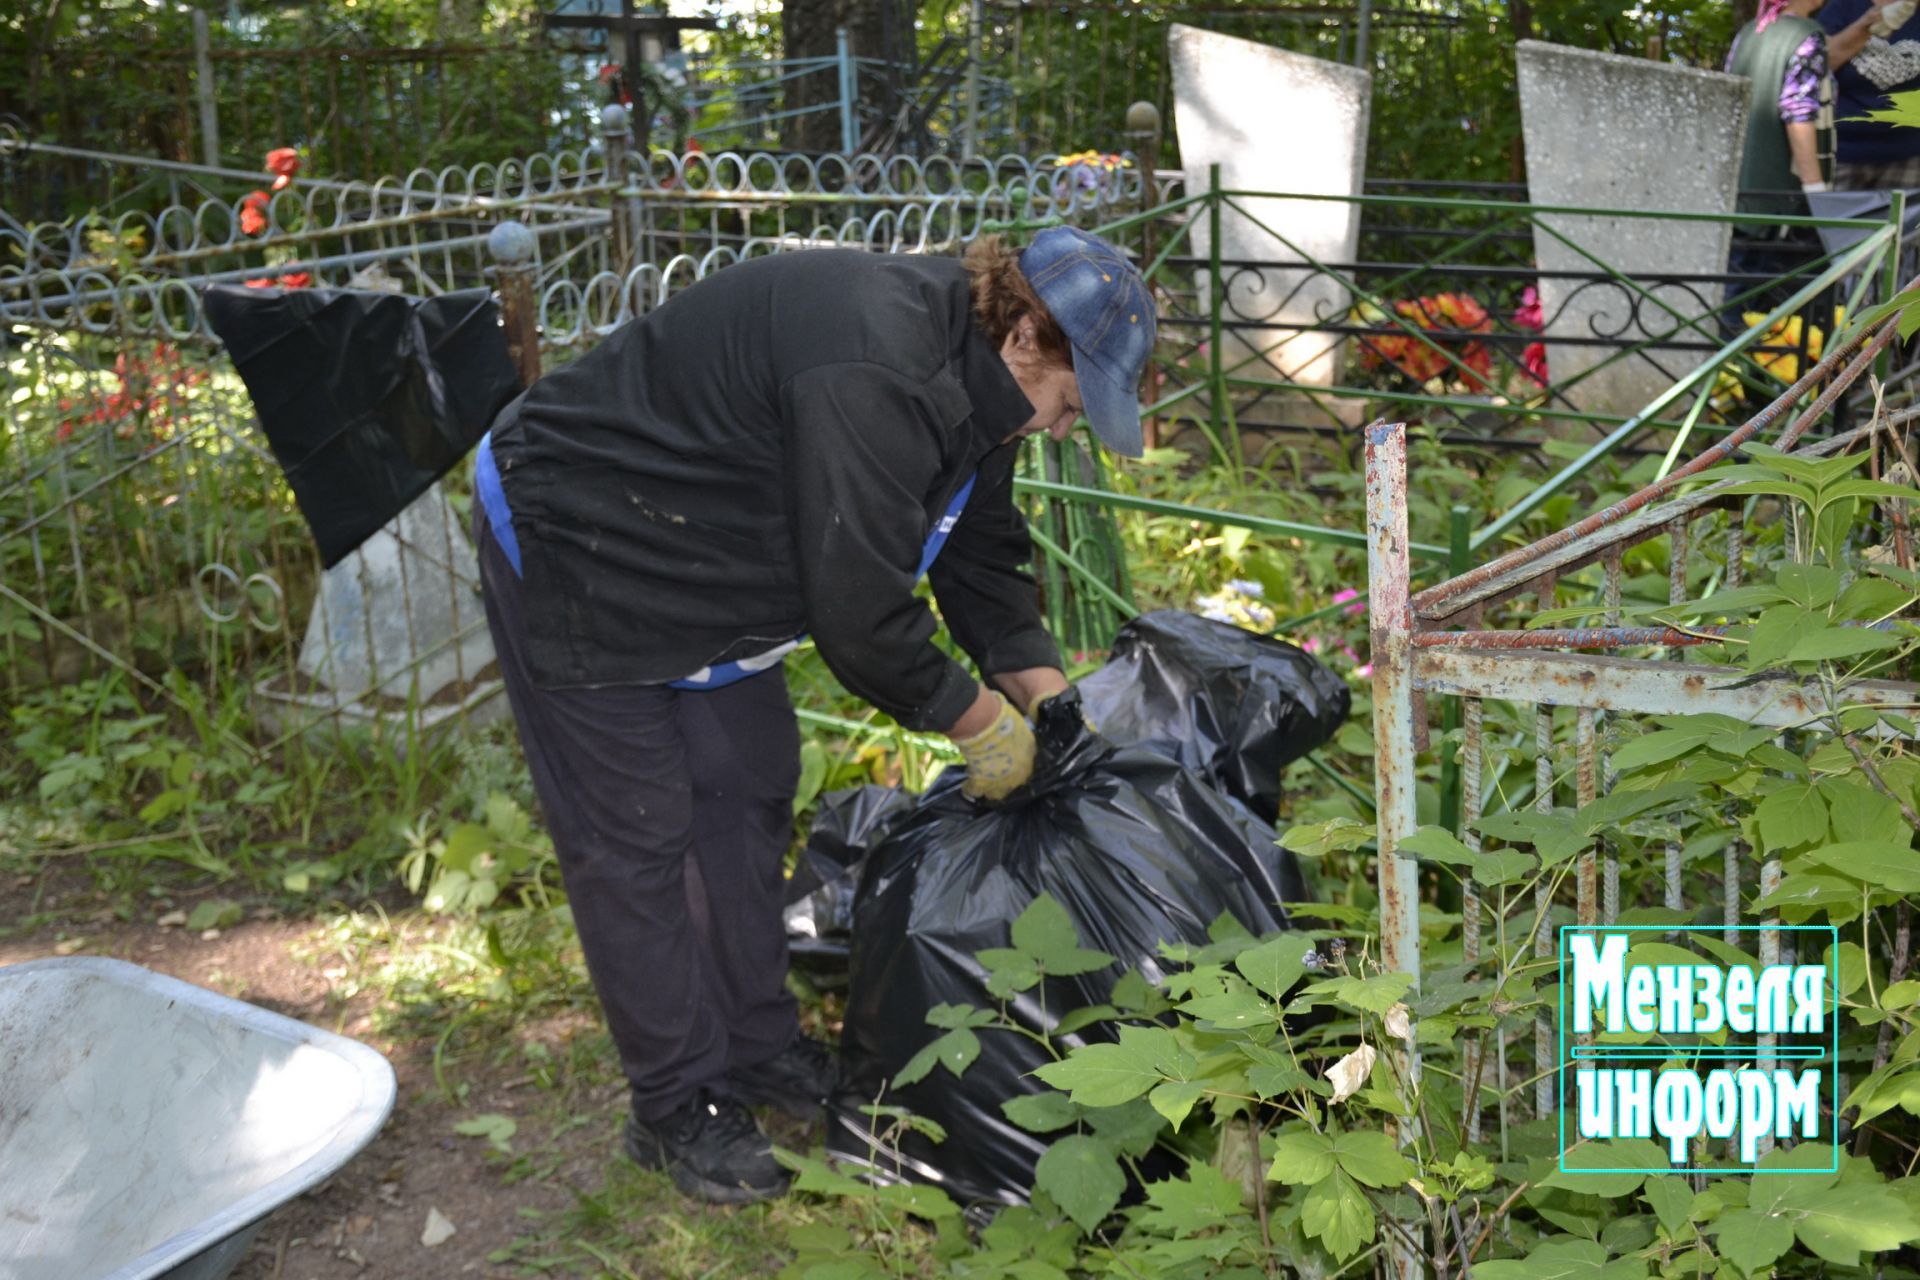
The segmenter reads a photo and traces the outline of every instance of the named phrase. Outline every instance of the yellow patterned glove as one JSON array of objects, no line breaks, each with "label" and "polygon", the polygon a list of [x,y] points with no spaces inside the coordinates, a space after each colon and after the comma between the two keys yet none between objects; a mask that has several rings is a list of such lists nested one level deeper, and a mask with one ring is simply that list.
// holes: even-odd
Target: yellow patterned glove
[{"label": "yellow patterned glove", "polygon": [[1002,695],[994,693],[999,705],[994,719],[986,729],[970,737],[952,739],[967,764],[967,778],[961,789],[964,794],[975,799],[1003,800],[1031,779],[1035,756],[1035,739],[1027,722]]}]

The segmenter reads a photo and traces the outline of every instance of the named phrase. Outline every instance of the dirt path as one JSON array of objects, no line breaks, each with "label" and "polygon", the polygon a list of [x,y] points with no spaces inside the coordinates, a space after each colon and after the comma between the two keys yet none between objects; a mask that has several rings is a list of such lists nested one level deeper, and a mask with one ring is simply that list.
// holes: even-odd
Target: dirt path
[{"label": "dirt path", "polygon": [[[153,903],[148,918],[121,921],[83,886],[0,882],[0,897],[17,907],[31,889],[36,924],[0,936],[0,966],[55,955],[112,956],[361,1040],[386,1054],[398,1076],[398,1098],[392,1118],[370,1146],[331,1180],[272,1215],[235,1275],[243,1280],[428,1280],[574,1273],[571,1264],[552,1272],[531,1243],[543,1219],[577,1210],[583,1196],[602,1197],[610,1176],[638,1184],[663,1219],[707,1213],[618,1164],[614,1136],[625,1099],[622,1084],[605,1076],[571,1084],[562,1103],[529,1076],[524,1058],[501,1055],[462,1062],[453,1085],[461,1101],[452,1103],[434,1072],[432,1039],[382,1035],[376,1027],[377,992],[349,993],[347,958],[326,952],[326,933],[310,920],[288,920],[258,909],[238,925],[204,934],[157,922],[195,904],[186,894]],[[480,1114],[514,1119],[513,1157],[494,1152],[484,1138],[456,1135],[454,1124]],[[588,1016],[572,1012],[546,1024],[516,1028],[516,1037],[558,1044],[597,1030]],[[765,1248],[748,1247],[740,1259],[702,1260],[699,1271],[711,1274],[763,1274],[779,1264]],[[620,1264],[640,1276],[680,1274],[682,1267],[630,1256]],[[450,1222],[454,1233],[429,1247],[422,1239],[433,1211]],[[0,924],[24,915],[15,909],[0,915]]]}]

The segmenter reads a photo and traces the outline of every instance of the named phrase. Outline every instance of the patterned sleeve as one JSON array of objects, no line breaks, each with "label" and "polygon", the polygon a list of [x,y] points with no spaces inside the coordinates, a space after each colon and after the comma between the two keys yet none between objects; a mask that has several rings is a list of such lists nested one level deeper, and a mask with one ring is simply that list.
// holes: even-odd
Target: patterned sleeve
[{"label": "patterned sleeve", "polygon": [[1820,83],[1827,73],[1827,60],[1824,33],[1817,33],[1808,37],[1795,51],[1788,63],[1778,104],[1783,122],[1812,122],[1817,118],[1820,106]]}]

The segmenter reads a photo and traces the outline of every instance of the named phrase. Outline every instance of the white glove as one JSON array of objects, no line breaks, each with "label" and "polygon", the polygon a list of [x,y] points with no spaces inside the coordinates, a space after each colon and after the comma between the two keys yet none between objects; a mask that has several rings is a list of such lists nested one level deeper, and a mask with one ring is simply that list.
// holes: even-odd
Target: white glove
[{"label": "white glove", "polygon": [[1916,0],[1892,0],[1878,10],[1878,14],[1870,30],[1871,35],[1883,38],[1889,37],[1912,17],[1916,8]]},{"label": "white glove", "polygon": [[1827,193],[1830,189],[1828,182],[1801,183],[1801,187],[1804,194]]}]

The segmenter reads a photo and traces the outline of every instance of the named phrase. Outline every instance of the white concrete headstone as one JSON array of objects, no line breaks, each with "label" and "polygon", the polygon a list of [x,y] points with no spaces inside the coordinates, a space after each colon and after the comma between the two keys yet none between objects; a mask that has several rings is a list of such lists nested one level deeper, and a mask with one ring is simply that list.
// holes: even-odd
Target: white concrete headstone
[{"label": "white concrete headstone", "polygon": [[423,703],[457,680],[472,681],[495,656],[479,592],[476,554],[437,483],[357,550],[324,573],[297,663],[302,674],[328,687],[340,699],[354,699],[373,691],[387,698],[405,699],[416,690]]},{"label": "white concrete headstone", "polygon": [[[1516,53],[1530,199],[1536,205],[1702,213],[1733,212],[1744,146],[1748,98],[1747,78],[1534,41],[1522,41]],[[1716,342],[1721,285],[1669,282],[1643,297],[1617,283],[1597,279],[1555,278],[1555,272],[1591,276],[1610,269],[1632,278],[1713,275],[1726,271],[1731,228],[1729,223],[1544,215],[1533,233],[1552,379],[1558,385],[1603,362],[1618,346],[1574,346],[1554,338],[1606,338],[1623,345],[1667,334],[1690,320],[1700,327],[1680,332],[1687,342]],[[1674,381],[1700,364],[1707,352],[1656,345],[1574,383],[1566,398],[1583,411],[1637,413]]]},{"label": "white concrete headstone", "polygon": [[[1210,165],[1218,162],[1225,189],[1322,195],[1359,195],[1364,177],[1371,76],[1359,69],[1175,23],[1169,34],[1177,133],[1189,195],[1207,191]],[[1270,268],[1226,271],[1226,319],[1280,322],[1273,326],[1241,330],[1224,341],[1223,360],[1246,376],[1320,386],[1339,380],[1341,337],[1305,332],[1286,324],[1338,321],[1351,308],[1351,294],[1337,280],[1311,269]],[[1257,198],[1241,200],[1223,212],[1220,253],[1225,261],[1353,263],[1357,253],[1361,209],[1351,202]],[[1192,238],[1196,254],[1211,252],[1204,210]],[[1205,272],[1200,277],[1202,306],[1209,305]]]}]

